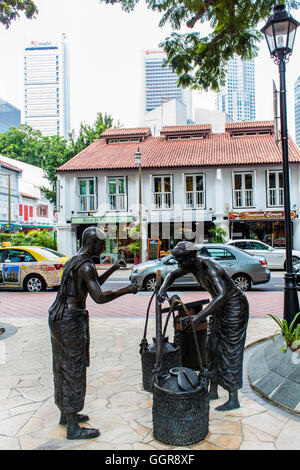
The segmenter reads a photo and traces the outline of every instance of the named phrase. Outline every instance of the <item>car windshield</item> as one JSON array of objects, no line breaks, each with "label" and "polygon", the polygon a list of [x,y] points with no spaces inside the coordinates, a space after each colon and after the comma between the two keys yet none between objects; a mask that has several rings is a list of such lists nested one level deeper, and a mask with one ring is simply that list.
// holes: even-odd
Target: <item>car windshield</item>
[{"label": "car windshield", "polygon": [[165,256],[159,259],[164,262],[166,261],[170,261],[169,260],[174,258],[175,257],[171,254]]},{"label": "car windshield", "polygon": [[48,248],[36,247],[34,248],[35,252],[36,252],[48,259],[55,259],[67,256]]}]

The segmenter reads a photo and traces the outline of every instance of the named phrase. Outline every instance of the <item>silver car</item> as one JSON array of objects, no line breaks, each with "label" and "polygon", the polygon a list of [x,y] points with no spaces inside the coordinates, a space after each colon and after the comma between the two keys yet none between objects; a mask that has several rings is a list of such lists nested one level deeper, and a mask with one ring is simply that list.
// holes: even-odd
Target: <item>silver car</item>
[{"label": "silver car", "polygon": [[[225,268],[237,285],[243,291],[248,291],[252,286],[269,282],[270,278],[270,272],[267,266],[266,260],[262,257],[250,255],[242,250],[231,246],[220,244],[197,245],[200,255],[210,257],[219,263]],[[130,280],[136,283],[139,288],[151,291],[155,290],[156,280],[156,271],[160,269],[163,280],[169,272],[177,268],[177,260],[170,254],[161,259],[148,261],[137,265],[133,267]],[[198,286],[191,273],[176,280],[174,285],[179,286],[193,287]]]}]

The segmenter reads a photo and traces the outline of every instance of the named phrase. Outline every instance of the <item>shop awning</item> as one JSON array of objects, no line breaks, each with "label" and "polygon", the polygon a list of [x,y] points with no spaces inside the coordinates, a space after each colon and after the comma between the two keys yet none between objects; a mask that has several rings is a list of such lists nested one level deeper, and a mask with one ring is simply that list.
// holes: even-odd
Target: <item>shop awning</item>
[{"label": "shop awning", "polygon": [[90,216],[86,217],[72,217],[71,222],[73,224],[108,224],[125,223],[129,223],[133,221],[135,217],[131,216],[109,216],[95,217]]}]

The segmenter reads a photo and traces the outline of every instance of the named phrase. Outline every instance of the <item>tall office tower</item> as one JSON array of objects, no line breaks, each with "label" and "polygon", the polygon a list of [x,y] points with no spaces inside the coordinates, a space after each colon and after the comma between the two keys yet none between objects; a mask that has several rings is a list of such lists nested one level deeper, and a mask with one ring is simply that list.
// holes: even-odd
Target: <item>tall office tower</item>
[{"label": "tall office tower", "polygon": [[24,60],[25,99],[24,122],[34,129],[39,129],[44,136],[59,135],[67,139],[70,131],[70,120],[69,79],[68,52],[64,34],[57,40],[33,40],[26,42]]},{"label": "tall office tower", "polygon": [[145,82],[145,111],[148,112],[159,106],[163,105],[167,101],[174,99],[181,101],[187,108],[187,116],[188,120],[192,120],[192,94],[190,89],[183,89],[177,86],[178,77],[169,66],[163,67],[163,62],[167,55],[161,50],[146,50],[144,58]]},{"label": "tall office tower", "polygon": [[19,127],[21,122],[21,111],[17,108],[11,104],[4,100],[0,98],[0,133],[3,133],[7,131],[11,127]]},{"label": "tall office tower", "polygon": [[255,102],[255,85],[254,64],[254,60],[243,60],[236,54],[228,61],[227,68],[226,86],[217,94],[217,110],[227,113],[234,121],[248,121],[255,120],[256,115]]},{"label": "tall office tower", "polygon": [[300,76],[299,76],[294,85],[294,89],[295,115],[295,139],[298,146],[300,147]]}]

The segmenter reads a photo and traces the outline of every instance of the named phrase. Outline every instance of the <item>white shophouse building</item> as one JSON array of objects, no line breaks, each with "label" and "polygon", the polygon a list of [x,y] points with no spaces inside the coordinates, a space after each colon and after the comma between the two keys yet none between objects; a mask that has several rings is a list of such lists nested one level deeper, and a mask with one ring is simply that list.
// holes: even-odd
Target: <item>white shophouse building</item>
[{"label": "white shophouse building", "polygon": [[[167,251],[183,238],[198,242],[210,239],[209,229],[215,225],[225,228],[228,238],[259,238],[274,246],[285,245],[281,148],[276,145],[273,121],[252,122],[226,123],[223,132],[212,132],[211,125],[168,126],[163,128],[159,137],[153,137],[149,128],[107,130],[99,139],[58,169],[58,250],[69,255],[74,254],[80,245],[83,231],[87,226],[98,225],[107,231],[108,239],[105,259],[113,261],[119,250],[126,250],[131,240],[129,236],[130,229],[139,222],[139,189],[138,168],[134,161],[134,155],[138,147],[142,155],[143,259],[147,258],[147,240],[160,239],[162,250]],[[293,244],[295,249],[300,249],[300,151],[290,137],[289,142]]]}]

